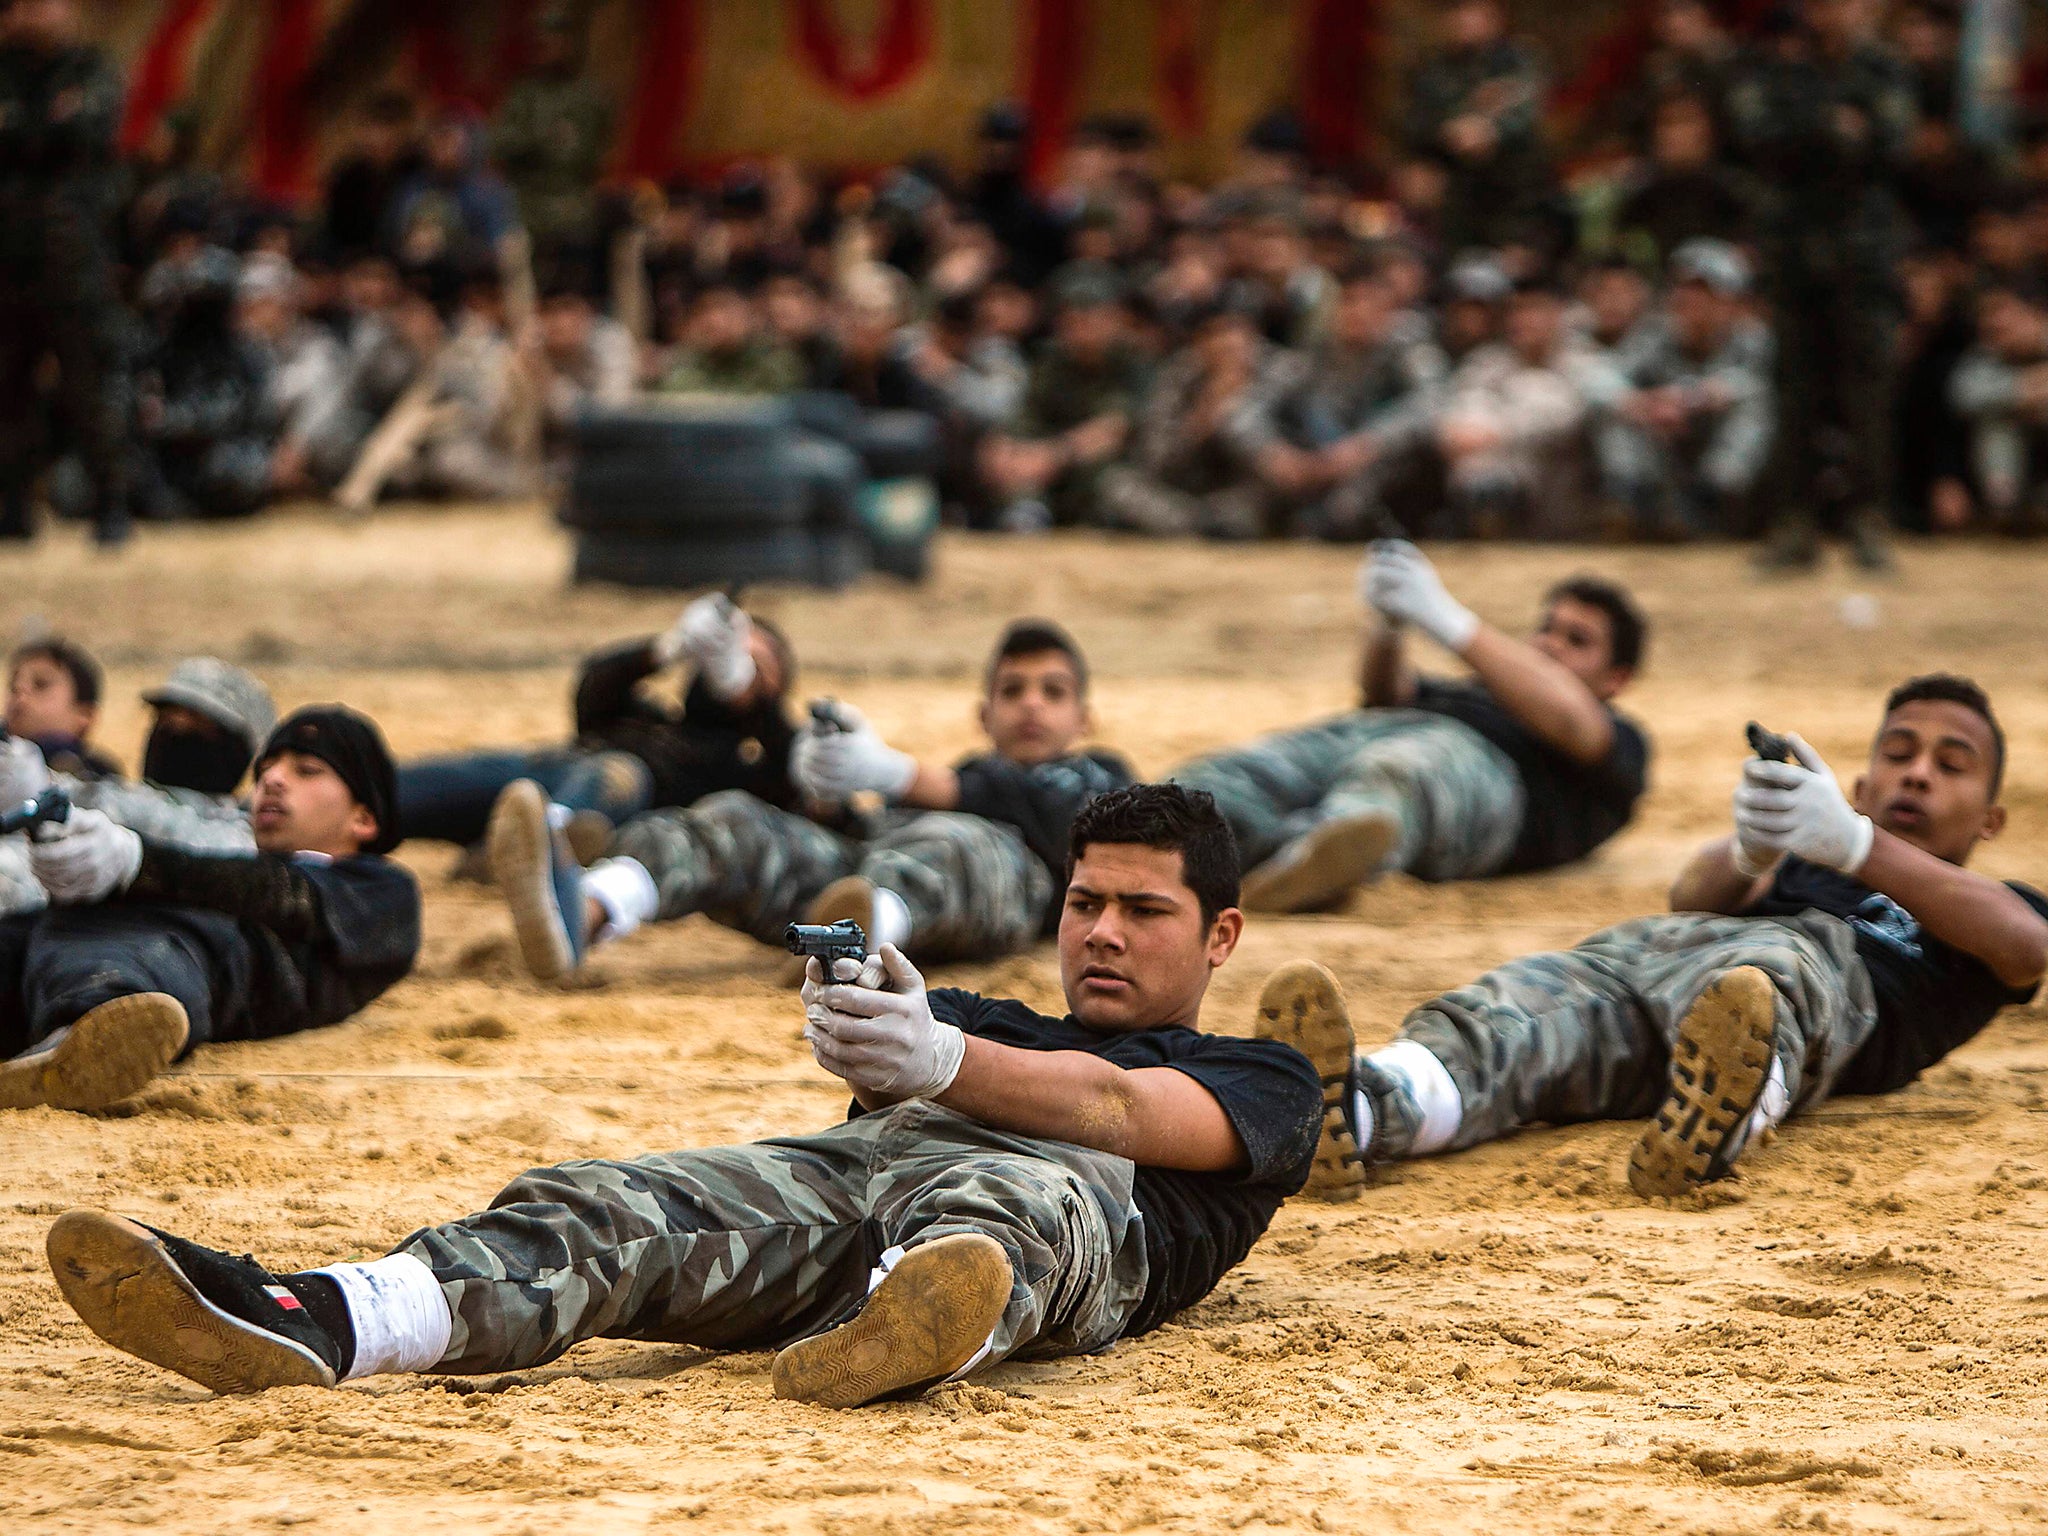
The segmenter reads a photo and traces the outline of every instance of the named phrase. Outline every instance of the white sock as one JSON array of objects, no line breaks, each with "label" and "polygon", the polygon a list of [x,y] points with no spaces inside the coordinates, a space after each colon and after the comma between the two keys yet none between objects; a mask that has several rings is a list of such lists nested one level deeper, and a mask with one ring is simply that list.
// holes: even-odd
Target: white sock
[{"label": "white sock", "polygon": [[1419,1108],[1421,1119],[1410,1155],[1423,1156],[1452,1144],[1462,1121],[1462,1100],[1455,1081],[1441,1061],[1416,1040],[1398,1040],[1370,1054],[1368,1060],[1399,1079]]},{"label": "white sock", "polygon": [[877,950],[884,942],[895,945],[900,949],[908,943],[912,930],[911,914],[903,898],[891,889],[876,884],[873,888],[872,917],[872,932],[867,935],[870,951]]},{"label": "white sock", "polygon": [[1370,1098],[1363,1087],[1354,1086],[1351,1091],[1351,1100],[1357,1149],[1362,1156],[1367,1150],[1371,1143],[1376,1121]]},{"label": "white sock", "polygon": [[379,1374],[426,1371],[438,1365],[446,1354],[452,1333],[452,1313],[441,1286],[425,1263],[409,1254],[399,1253],[366,1264],[344,1263],[314,1271],[333,1280],[343,1296],[355,1338],[355,1356],[344,1380]]},{"label": "white sock", "polygon": [[1770,1069],[1748,1122],[1741,1145],[1745,1145],[1758,1134],[1774,1127],[1786,1118],[1790,1107],[1789,1090],[1782,1060],[1774,1052]]},{"label": "white sock", "polygon": [[596,937],[600,942],[623,937],[656,917],[659,906],[659,891],[649,871],[636,860],[622,855],[601,860],[582,873],[582,888],[585,894],[596,901],[605,913],[605,921]]}]

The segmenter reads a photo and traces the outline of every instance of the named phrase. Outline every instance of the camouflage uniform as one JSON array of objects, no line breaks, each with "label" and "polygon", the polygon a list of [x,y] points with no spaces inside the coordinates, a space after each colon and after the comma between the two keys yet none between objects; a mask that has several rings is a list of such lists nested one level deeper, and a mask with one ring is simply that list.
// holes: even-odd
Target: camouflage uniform
[{"label": "camouflage uniform", "polygon": [[500,107],[491,129],[492,156],[515,193],[520,216],[537,252],[589,249],[596,241],[596,192],[612,137],[613,111],[607,95],[597,84],[565,70],[532,74],[513,85]]},{"label": "camouflage uniform", "polygon": [[1370,707],[1299,729],[1268,735],[1241,749],[1196,760],[1172,772],[1171,780],[1212,794],[1236,837],[1242,869],[1248,872],[1327,820],[1380,811],[1396,818],[1402,830],[1384,865],[1430,881],[1466,878],[1499,872],[1512,854],[1522,825],[1525,795],[1521,778],[1508,756],[1467,725],[1434,712]]},{"label": "camouflage uniform", "polygon": [[2031,377],[2048,365],[2048,358],[2012,360],[1979,343],[1963,355],[1949,378],[1949,396],[1957,415],[1968,424],[1971,466],[1990,521],[2010,532],[2040,532],[2048,523],[2044,510],[2044,487],[2048,487],[2048,418],[2026,398]]},{"label": "camouflage uniform", "polygon": [[1775,420],[1771,335],[1761,323],[1747,318],[1734,324],[1715,351],[1703,357],[1687,352],[1666,320],[1660,317],[1614,359],[1632,389],[1713,390],[1726,404],[1695,411],[1681,435],[1663,440],[1617,413],[1605,413],[1593,428],[1595,453],[1607,492],[1634,514],[1641,529],[1652,530],[1674,525],[1696,535],[1739,533],[1737,513],[1760,477],[1769,452]]},{"label": "camouflage uniform", "polygon": [[1126,461],[1103,471],[1100,500],[1109,525],[1158,536],[1202,535],[1219,538],[1256,538],[1266,533],[1269,496],[1256,471],[1256,453],[1270,435],[1269,422],[1280,401],[1297,387],[1304,371],[1302,359],[1261,340],[1249,380],[1204,431],[1189,432],[1189,419],[1208,388],[1206,371],[1192,351],[1180,354],[1161,371],[1135,422]]},{"label": "camouflage uniform", "polygon": [[[1008,430],[1010,435],[1029,440],[1052,438],[1106,414],[1118,413],[1134,421],[1144,400],[1146,382],[1143,364],[1135,352],[1119,346],[1098,362],[1089,363],[1071,355],[1055,341],[1047,345],[1032,368],[1017,421]],[[1043,498],[1055,524],[1100,526],[1109,519],[1102,492],[1104,474],[1113,461],[1071,464],[1044,491]]]},{"label": "camouflage uniform", "polygon": [[[1494,1140],[1528,1124],[1647,1117],[1666,1093],[1668,1060],[1680,1021],[1710,983],[1739,966],[1760,968],[1777,993],[1775,1050],[1793,1107],[1819,1100],[1869,1038],[1876,1024],[1876,1000],[1848,922],[1810,910],[1795,917],[1763,918],[1676,913],[1638,919],[1595,934],[1571,950],[1521,957],[1410,1012],[1398,1036],[1419,1043],[1445,1065],[1458,1090],[1463,1117],[1446,1151]],[[1419,1116],[1402,1091],[1374,1072],[1374,1157],[1409,1156]]]},{"label": "camouflage uniform", "polygon": [[610,850],[647,868],[661,897],[657,920],[676,920],[695,912],[779,947],[786,924],[802,919],[811,902],[833,881],[858,874],[902,897],[912,916],[912,935],[905,951],[918,960],[989,958],[1018,951],[1033,943],[1053,894],[1051,876],[1016,829],[1002,823],[962,813],[898,810],[883,812],[874,836],[862,841],[735,790],[710,795],[687,809],[662,809],[631,819],[617,834]]},{"label": "camouflage uniform", "polygon": [[731,352],[718,353],[692,348],[681,351],[659,381],[658,390],[664,393],[701,393],[736,396],[785,394],[801,385],[801,370],[794,354],[779,345],[758,338]]},{"label": "camouflage uniform", "polygon": [[1072,1145],[1004,1133],[924,1101],[914,1100],[811,1135],[616,1162],[578,1161],[529,1172],[502,1191],[487,1212],[412,1235],[399,1248],[427,1265],[441,1283],[455,1322],[441,1371],[473,1374],[546,1364],[580,1340],[604,1335],[745,1350],[777,1347],[839,1324],[858,1310],[884,1251],[958,1233],[984,1234],[1003,1244],[1014,1276],[1011,1300],[994,1332],[988,1359],[1080,1353],[1104,1348],[1119,1337],[1146,1290],[1148,1270],[1130,1160]]}]

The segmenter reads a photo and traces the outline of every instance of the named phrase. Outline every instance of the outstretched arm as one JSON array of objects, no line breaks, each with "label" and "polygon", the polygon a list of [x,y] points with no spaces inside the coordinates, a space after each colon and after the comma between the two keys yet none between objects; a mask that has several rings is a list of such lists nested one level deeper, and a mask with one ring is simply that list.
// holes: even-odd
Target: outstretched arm
[{"label": "outstretched arm", "polygon": [[1449,594],[1429,561],[1414,545],[1402,540],[1385,540],[1374,545],[1363,580],[1368,602],[1387,618],[1411,623],[1467,662],[1496,701],[1541,740],[1577,762],[1591,765],[1605,757],[1613,743],[1614,721],[1602,701],[1571,671],[1526,643],[1487,625]]},{"label": "outstretched arm", "polygon": [[871,1109],[921,1097],[1000,1129],[1085,1146],[1128,1158],[1140,1165],[1217,1172],[1241,1168],[1247,1152],[1219,1102],[1192,1077],[1172,1068],[1123,1069],[1087,1051],[1028,1051],[973,1037],[933,1016],[922,977],[893,945],[883,945],[850,981],[826,982],[820,962],[811,961],[802,993],[806,1011],[805,1033],[820,1064],[847,1082],[863,1107]]}]

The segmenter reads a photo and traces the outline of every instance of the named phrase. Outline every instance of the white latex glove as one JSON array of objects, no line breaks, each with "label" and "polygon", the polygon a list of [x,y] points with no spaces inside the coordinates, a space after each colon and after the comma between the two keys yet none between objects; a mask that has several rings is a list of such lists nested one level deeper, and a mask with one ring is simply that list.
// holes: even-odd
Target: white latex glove
[{"label": "white latex glove", "polygon": [[8,736],[0,745],[0,810],[11,810],[24,802],[41,794],[54,781],[40,749],[32,740],[18,736]]},{"label": "white latex glove", "polygon": [[851,959],[836,962],[835,973],[846,979],[827,982],[819,960],[809,960],[801,993],[807,1015],[804,1035],[820,1065],[858,1090],[894,1100],[936,1097],[952,1085],[964,1056],[964,1034],[957,1028],[933,1018],[923,977],[894,944],[883,944],[857,971]]},{"label": "white latex glove", "polygon": [[827,730],[807,726],[792,746],[791,775],[797,786],[814,799],[827,802],[842,802],[857,792],[875,791],[892,800],[901,796],[915,779],[919,766],[911,755],[889,747],[857,711],[841,703],[836,709],[844,730]]},{"label": "white latex glove", "polygon": [[1786,736],[1798,763],[1771,762],[1752,757],[1744,763],[1742,781],[1733,797],[1737,842],[1734,861],[1739,871],[1757,876],[1779,857],[1788,853],[1849,875],[1855,875],[1867,860],[1875,833],[1872,822],[1851,807],[1826,762],[1798,735]]},{"label": "white latex glove", "polygon": [[95,809],[75,809],[57,835],[44,842],[31,837],[29,847],[32,872],[54,905],[82,905],[102,901],[125,889],[135,879],[142,857],[142,840],[136,832],[117,824]]},{"label": "white latex glove", "polygon": [[1430,561],[1410,542],[1403,540],[1380,540],[1373,545],[1361,580],[1366,602],[1388,620],[1412,624],[1452,652],[1461,652],[1479,628],[1479,619],[1447,592]]},{"label": "white latex glove", "polygon": [[753,625],[749,615],[720,593],[698,598],[686,607],[672,628],[656,640],[656,655],[667,665],[686,659],[695,665],[711,693],[728,702],[745,692],[753,683],[757,671],[750,647]]}]

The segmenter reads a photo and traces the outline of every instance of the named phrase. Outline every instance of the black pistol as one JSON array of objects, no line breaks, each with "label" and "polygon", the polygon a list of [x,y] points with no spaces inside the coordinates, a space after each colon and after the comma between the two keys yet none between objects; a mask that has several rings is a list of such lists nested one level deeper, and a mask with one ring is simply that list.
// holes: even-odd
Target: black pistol
[{"label": "black pistol", "polygon": [[859,923],[849,918],[826,925],[789,924],[784,935],[786,948],[792,955],[820,958],[827,980],[836,979],[833,968],[837,960],[844,958],[863,963],[867,955],[866,935]]},{"label": "black pistol", "polygon": [[1788,740],[1783,736],[1765,729],[1757,722],[1752,720],[1746,725],[1745,732],[1748,743],[1756,757],[1768,761],[1796,762],[1797,758]]},{"label": "black pistol", "polygon": [[37,796],[0,815],[0,836],[23,832],[33,833],[36,828],[46,825],[58,825],[67,822],[72,808],[68,795],[63,788],[53,785]]}]

